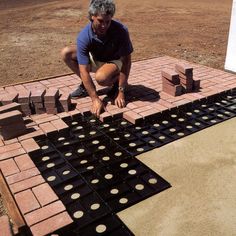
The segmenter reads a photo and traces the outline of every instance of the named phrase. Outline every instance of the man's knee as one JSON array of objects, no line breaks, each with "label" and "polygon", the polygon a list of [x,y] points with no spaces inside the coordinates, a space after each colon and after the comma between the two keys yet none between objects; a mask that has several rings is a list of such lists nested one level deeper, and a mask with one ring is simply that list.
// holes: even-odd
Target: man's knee
[{"label": "man's knee", "polygon": [[[76,49],[74,47],[66,46],[68,47],[64,47],[61,51],[61,55],[63,60],[66,61],[70,60],[74,60],[76,59]],[[73,58],[74,56],[75,58]]]},{"label": "man's knee", "polygon": [[95,79],[99,85],[104,86],[109,86],[111,85],[111,81],[109,81],[109,76],[107,76],[107,74],[102,71],[100,71],[98,70],[95,75]]}]

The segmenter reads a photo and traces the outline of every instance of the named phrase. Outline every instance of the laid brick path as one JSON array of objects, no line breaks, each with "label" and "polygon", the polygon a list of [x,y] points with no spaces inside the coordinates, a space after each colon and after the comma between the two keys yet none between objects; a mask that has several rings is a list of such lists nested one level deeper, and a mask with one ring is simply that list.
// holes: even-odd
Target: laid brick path
[{"label": "laid brick path", "polygon": [[[30,228],[33,235],[45,235],[73,222],[62,203],[57,197],[46,182],[28,155],[29,152],[39,150],[40,148],[33,138],[41,136],[45,134],[49,135],[55,132],[62,132],[68,128],[67,124],[62,119],[62,118],[88,112],[92,103],[89,97],[72,100],[75,105],[75,109],[68,112],[59,113],[55,115],[47,114],[33,115],[24,118],[28,133],[16,138],[8,140],[4,140],[0,137],[0,168],[14,198],[27,224]],[[184,94],[180,96],[173,97],[161,91],[162,86],[161,73],[162,69],[174,69],[176,63],[184,63],[184,61],[165,56],[163,57],[150,59],[133,63],[129,80],[129,87],[127,93],[127,107],[120,109],[109,103],[107,105],[107,111],[100,115],[101,122],[108,120],[112,117],[122,117],[133,123],[135,123],[157,113],[176,107],[231,89],[236,87],[236,76],[226,72],[199,65],[188,63],[193,69],[193,78],[201,81],[201,87],[199,91]],[[78,86],[79,81],[76,75],[67,75],[55,78],[15,85],[5,87],[1,89],[0,100],[4,102],[10,99],[14,102],[16,97],[14,95],[23,91],[36,91],[40,89],[58,88],[62,94],[67,95]],[[101,98],[104,98],[107,90],[96,84],[98,90]]]}]

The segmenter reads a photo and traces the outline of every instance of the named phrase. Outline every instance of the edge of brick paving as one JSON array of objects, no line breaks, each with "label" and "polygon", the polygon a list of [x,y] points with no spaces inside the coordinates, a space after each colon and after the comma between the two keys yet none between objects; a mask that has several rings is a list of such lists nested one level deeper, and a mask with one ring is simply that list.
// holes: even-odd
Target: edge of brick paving
[{"label": "edge of brick paving", "polygon": [[4,206],[6,206],[8,212],[11,219],[13,223],[13,230],[14,234],[25,233],[28,231],[28,228],[26,224],[22,215],[21,214],[19,209],[17,205],[6,181],[1,170],[0,171],[0,192],[2,193],[3,203],[4,201]]}]

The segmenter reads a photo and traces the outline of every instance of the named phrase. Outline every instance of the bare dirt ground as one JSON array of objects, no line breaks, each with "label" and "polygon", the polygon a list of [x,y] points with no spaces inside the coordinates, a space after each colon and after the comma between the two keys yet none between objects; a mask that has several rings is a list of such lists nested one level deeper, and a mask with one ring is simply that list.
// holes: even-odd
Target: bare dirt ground
[{"label": "bare dirt ground", "polygon": [[[231,10],[233,0],[142,0],[130,1],[124,0],[116,0],[117,10],[115,17],[128,26],[134,47],[133,60],[141,60],[147,58],[167,55],[195,62],[216,68],[223,69],[225,59]],[[19,0],[0,0],[0,7],[0,86],[32,80],[36,80],[42,78],[71,72],[65,66],[60,57],[60,49],[67,45],[74,44],[76,39],[77,34],[88,21],[87,14],[88,0]]]},{"label": "bare dirt ground", "polygon": [[[220,69],[223,69],[225,59],[230,18],[231,14],[232,0],[141,0],[132,1],[122,0],[116,0],[117,8],[117,12],[115,18],[121,21],[128,26],[134,47],[133,60],[142,60],[146,58],[168,55]],[[42,78],[61,74],[70,73],[70,71],[64,64],[60,57],[61,48],[67,45],[75,44],[77,34],[88,21],[87,14],[88,0],[0,0],[0,86],[32,80],[37,80]],[[4,213],[1,209],[1,198],[0,201],[0,215]]]}]

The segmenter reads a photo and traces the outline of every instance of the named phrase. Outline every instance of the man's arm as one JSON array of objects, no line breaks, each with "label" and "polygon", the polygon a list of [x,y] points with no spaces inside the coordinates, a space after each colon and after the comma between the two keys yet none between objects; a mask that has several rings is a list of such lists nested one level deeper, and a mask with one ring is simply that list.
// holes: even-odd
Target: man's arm
[{"label": "man's arm", "polygon": [[91,111],[95,116],[99,117],[100,113],[101,113],[102,109],[105,109],[103,102],[100,99],[97,94],[96,89],[89,72],[90,72],[90,65],[79,65],[80,75],[82,81],[89,95],[92,100],[92,106]]},{"label": "man's arm", "polygon": [[[119,81],[119,87],[124,88],[126,87],[128,83],[128,79],[131,67],[131,53],[130,55],[122,57],[121,59],[122,61],[122,66],[118,81]],[[124,91],[120,90],[119,89],[118,94],[115,100],[115,104],[120,108],[122,108],[126,106],[125,100],[125,96]]]}]

